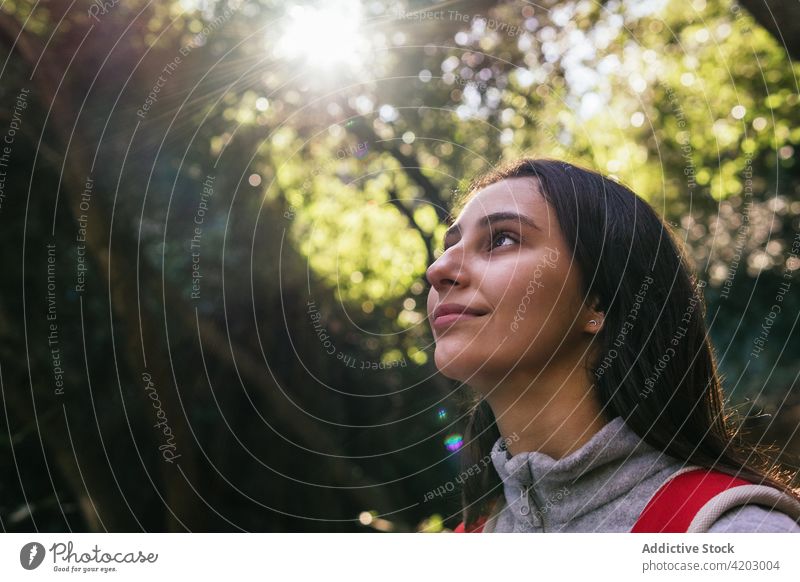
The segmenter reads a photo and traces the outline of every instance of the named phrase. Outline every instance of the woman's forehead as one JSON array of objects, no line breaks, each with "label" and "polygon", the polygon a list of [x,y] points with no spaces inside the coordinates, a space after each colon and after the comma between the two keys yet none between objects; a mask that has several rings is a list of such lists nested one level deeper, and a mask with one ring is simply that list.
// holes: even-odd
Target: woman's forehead
[{"label": "woman's forehead", "polygon": [[462,222],[466,218],[471,220],[500,211],[508,211],[518,213],[536,214],[547,213],[548,211],[546,202],[537,188],[537,181],[533,178],[524,177],[507,179],[488,185],[471,196],[459,215],[458,222]]}]

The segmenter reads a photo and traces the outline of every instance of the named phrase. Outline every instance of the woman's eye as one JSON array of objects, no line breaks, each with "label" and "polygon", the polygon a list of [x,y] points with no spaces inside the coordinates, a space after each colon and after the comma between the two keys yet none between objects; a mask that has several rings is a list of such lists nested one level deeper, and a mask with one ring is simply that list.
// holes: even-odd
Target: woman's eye
[{"label": "woman's eye", "polygon": [[[506,232],[500,232],[493,236],[491,248],[495,248],[498,246],[508,246],[508,244],[512,244],[517,242],[516,238]],[[501,241],[499,245],[497,242]]]}]

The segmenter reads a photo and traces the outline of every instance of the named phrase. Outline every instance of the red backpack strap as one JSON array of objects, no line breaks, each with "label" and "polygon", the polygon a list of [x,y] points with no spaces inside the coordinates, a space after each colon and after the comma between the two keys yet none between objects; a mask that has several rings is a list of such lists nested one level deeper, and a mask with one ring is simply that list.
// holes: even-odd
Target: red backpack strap
[{"label": "red backpack strap", "polygon": [[463,521],[459,523],[453,531],[455,533],[481,533],[484,527],[487,517],[483,516],[478,518],[475,524],[467,531],[465,531],[465,526]]},{"label": "red backpack strap", "polygon": [[698,512],[718,495],[732,488],[753,484],[746,480],[713,470],[692,467],[682,469],[674,474],[662,485],[648,502],[631,531],[635,533],[686,533]]}]

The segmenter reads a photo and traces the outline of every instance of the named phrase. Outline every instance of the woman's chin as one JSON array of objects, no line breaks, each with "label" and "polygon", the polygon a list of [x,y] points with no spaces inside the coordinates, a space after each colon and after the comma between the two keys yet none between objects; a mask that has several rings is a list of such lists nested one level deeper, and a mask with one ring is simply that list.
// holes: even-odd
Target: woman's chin
[{"label": "woman's chin", "polygon": [[476,364],[476,358],[467,353],[455,354],[449,354],[445,352],[437,347],[434,358],[436,367],[442,375],[454,380],[465,382],[469,380],[478,370],[480,364]]}]

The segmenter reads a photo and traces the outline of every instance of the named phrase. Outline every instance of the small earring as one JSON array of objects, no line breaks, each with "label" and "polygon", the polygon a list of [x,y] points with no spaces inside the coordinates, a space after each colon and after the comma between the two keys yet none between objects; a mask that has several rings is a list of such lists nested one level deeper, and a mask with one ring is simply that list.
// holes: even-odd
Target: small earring
[{"label": "small earring", "polygon": [[593,319],[592,321],[591,319],[589,323],[596,326],[598,323],[597,321]]}]

